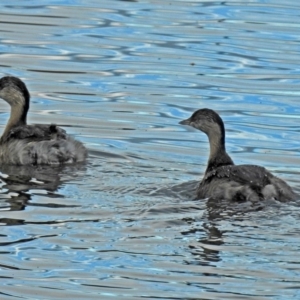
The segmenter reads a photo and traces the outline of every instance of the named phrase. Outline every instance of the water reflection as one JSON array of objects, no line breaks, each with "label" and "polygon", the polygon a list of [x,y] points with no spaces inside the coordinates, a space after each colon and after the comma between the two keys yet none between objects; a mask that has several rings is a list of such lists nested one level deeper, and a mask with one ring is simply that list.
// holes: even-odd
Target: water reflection
[{"label": "water reflection", "polygon": [[47,165],[33,166],[30,165],[26,166],[2,165],[0,167],[1,176],[1,180],[6,184],[1,188],[6,188],[10,192],[25,192],[29,190],[38,188],[45,189],[51,191],[55,191],[60,184],[60,174],[66,166],[45,166]]},{"label": "water reflection", "polygon": [[180,233],[184,235],[197,235],[198,231],[202,236],[205,231],[206,236],[198,238],[198,239],[188,245],[189,250],[192,255],[190,260],[186,260],[186,264],[199,265],[205,265],[207,266],[213,263],[220,261],[221,257],[220,252],[221,250],[219,246],[223,245],[224,243],[222,236],[222,232],[218,229],[216,225],[212,223],[208,223],[204,222],[201,228],[192,228],[189,230]]},{"label": "water reflection", "polygon": [[[65,196],[56,192],[66,180],[62,180],[62,176],[65,172],[68,174],[75,174],[79,171],[82,171],[86,168],[84,164],[76,164],[78,165],[62,166],[49,166],[45,165],[33,166],[22,166],[4,165],[0,166],[0,178],[2,182],[1,189],[2,189],[1,196],[1,205],[0,209],[4,211],[18,211],[25,210],[28,205],[33,206],[50,207],[55,208],[78,207],[75,205],[61,204],[55,203],[51,203],[51,199],[61,198],[62,200]],[[1,218],[0,223],[8,225],[18,225],[26,223],[27,221],[18,219]],[[33,190],[36,197],[40,194],[44,196],[46,191],[48,201],[47,203],[29,203],[32,198]]]}]

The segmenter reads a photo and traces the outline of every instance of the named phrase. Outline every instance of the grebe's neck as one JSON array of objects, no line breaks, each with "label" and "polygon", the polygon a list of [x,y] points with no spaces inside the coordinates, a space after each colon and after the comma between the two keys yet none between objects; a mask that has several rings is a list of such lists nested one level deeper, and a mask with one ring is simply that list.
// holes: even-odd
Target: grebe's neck
[{"label": "grebe's neck", "polygon": [[233,161],[232,160],[228,154],[227,154],[225,146],[225,132],[224,128],[220,128],[220,130],[214,130],[214,131],[207,134],[209,139],[210,149],[210,153],[207,166],[206,173],[209,172],[218,167],[226,165],[234,165]]},{"label": "grebe's neck", "polygon": [[19,90],[15,89],[11,88],[13,89],[7,89],[3,92],[0,92],[0,97],[8,103],[10,104],[11,108],[10,118],[9,119],[4,131],[2,135],[2,138],[6,136],[13,127],[19,126],[23,126],[27,124],[27,114],[29,107],[29,96],[26,97],[26,95],[22,94]]}]

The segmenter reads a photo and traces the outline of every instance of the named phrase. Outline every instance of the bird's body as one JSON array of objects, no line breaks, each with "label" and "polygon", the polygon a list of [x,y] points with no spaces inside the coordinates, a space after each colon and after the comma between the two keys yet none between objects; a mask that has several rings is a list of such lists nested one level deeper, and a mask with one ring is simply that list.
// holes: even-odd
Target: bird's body
[{"label": "bird's body", "polygon": [[81,142],[74,139],[66,134],[65,130],[53,124],[49,125],[28,125],[26,120],[29,107],[30,95],[24,83],[17,77],[7,76],[0,79],[0,97],[8,103],[11,107],[11,113],[10,118],[0,139],[0,164],[27,165],[37,165],[44,164],[51,165],[75,163],[85,161],[88,152]]},{"label": "bird's body", "polygon": [[202,131],[207,134],[210,144],[210,153],[207,168],[203,178],[198,187],[197,192],[197,198],[200,199],[208,198],[233,200],[240,201],[258,201],[266,199],[275,199],[281,201],[294,200],[297,196],[286,182],[275,176],[263,167],[254,165],[235,165],[226,151],[225,144],[225,129],[223,121],[215,111],[208,109],[201,109],[197,111],[188,119],[181,121],[180,124],[189,125]]}]

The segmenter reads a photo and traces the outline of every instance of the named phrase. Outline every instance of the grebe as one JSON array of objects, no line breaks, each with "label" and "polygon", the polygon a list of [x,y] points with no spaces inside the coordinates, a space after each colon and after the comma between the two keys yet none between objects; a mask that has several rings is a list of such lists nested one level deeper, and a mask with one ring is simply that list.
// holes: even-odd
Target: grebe
[{"label": "grebe", "polygon": [[8,103],[11,107],[11,112],[9,120],[0,139],[0,164],[25,165],[56,164],[66,164],[79,162],[83,162],[87,156],[87,151],[81,142],[74,139],[66,134],[65,130],[53,124],[49,125],[28,125],[26,120],[30,102],[30,95],[24,83],[19,78],[11,76],[5,76],[0,79],[0,97]]},{"label": "grebe", "polygon": [[266,199],[275,199],[281,201],[294,200],[297,196],[289,185],[281,179],[273,175],[263,167],[255,165],[234,165],[233,161],[226,151],[225,144],[225,129],[224,124],[220,116],[214,111],[210,109],[204,108],[193,113],[191,117],[178,123],[184,125],[188,125],[202,131],[208,136],[210,147],[210,153],[206,170],[204,176],[197,189],[197,199],[209,198],[242,201],[258,201]]}]

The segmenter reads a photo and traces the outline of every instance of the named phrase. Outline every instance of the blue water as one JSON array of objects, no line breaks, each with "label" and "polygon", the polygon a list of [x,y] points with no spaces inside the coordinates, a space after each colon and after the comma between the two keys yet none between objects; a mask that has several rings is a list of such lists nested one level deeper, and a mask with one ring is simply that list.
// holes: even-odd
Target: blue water
[{"label": "blue water", "polygon": [[[227,149],[237,164],[257,164],[265,166],[299,192],[300,70],[300,3],[293,1],[266,0],[217,2],[209,1],[119,1],[115,0],[39,1],[4,1],[0,5],[0,77],[9,74],[20,77],[26,82],[32,97],[29,118],[30,123],[57,123],[89,148],[89,158],[87,164],[62,168],[0,167],[1,190],[0,201],[0,253],[1,299],[248,299],[300,299],[299,217],[300,213],[299,201],[287,203],[264,202],[258,208],[232,204],[225,207],[214,207],[206,200],[192,201],[196,185],[205,170],[208,154],[208,142],[204,134],[177,124],[198,108],[208,107],[218,111],[226,124]],[[9,114],[9,105],[0,101],[0,131],[4,130]]]}]

